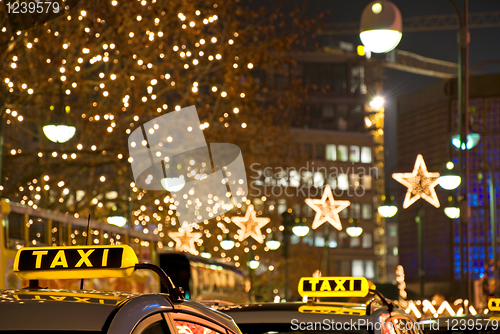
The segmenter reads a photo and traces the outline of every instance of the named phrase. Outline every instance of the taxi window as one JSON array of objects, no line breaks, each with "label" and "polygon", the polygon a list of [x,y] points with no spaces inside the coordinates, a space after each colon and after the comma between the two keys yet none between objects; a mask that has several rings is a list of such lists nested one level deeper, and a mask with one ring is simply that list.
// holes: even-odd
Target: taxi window
[{"label": "taxi window", "polygon": [[146,318],[140,322],[134,330],[132,334],[169,334],[171,333],[165,321],[165,320],[161,314],[156,314],[147,318]]}]

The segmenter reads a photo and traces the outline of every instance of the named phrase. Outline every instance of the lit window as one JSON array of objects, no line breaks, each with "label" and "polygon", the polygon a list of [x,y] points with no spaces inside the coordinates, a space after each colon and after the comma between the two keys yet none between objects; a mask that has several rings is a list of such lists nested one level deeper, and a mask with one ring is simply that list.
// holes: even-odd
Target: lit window
[{"label": "lit window", "polygon": [[393,247],[393,252],[392,252],[394,256],[398,256],[398,247]]},{"label": "lit window", "polygon": [[387,229],[388,227],[388,233],[389,237],[397,237],[398,235],[397,225],[395,224],[388,224]]},{"label": "lit window", "polygon": [[306,185],[307,186],[312,186],[313,184],[313,173],[309,171],[303,171],[302,174],[302,184]]},{"label": "lit window", "polygon": [[362,182],[362,187],[366,190],[371,190],[372,188],[372,176],[370,175],[363,175]]},{"label": "lit window", "polygon": [[337,157],[336,146],[337,145],[330,144],[326,145],[326,160],[332,161],[336,161]]},{"label": "lit window", "polygon": [[364,275],[367,279],[371,279],[375,278],[375,266],[374,261],[365,261],[365,270]]},{"label": "lit window", "polygon": [[351,203],[350,207],[349,205],[350,216],[351,218],[358,219],[360,216],[360,204],[358,203]]},{"label": "lit window", "polygon": [[365,276],[364,269],[364,264],[362,260],[353,260],[352,262],[351,273],[352,271],[352,276],[357,277],[361,277]]},{"label": "lit window", "polygon": [[365,248],[371,248],[373,244],[372,243],[372,234],[367,232],[364,232],[362,235],[362,247]]},{"label": "lit window", "polygon": [[350,240],[350,246],[351,248],[355,248],[360,247],[361,242],[360,241],[360,237],[351,237]]},{"label": "lit window", "polygon": [[350,174],[350,184],[351,186],[356,188],[360,186],[360,178],[358,174]]},{"label": "lit window", "polygon": [[314,187],[316,187],[318,188],[323,186],[325,182],[324,176],[323,173],[319,172],[315,172],[314,175],[313,179],[314,183]]},{"label": "lit window", "polygon": [[346,145],[338,145],[338,160],[341,161],[348,161],[348,149]]},{"label": "lit window", "polygon": [[360,148],[357,146],[350,146],[349,151],[349,160],[352,162],[359,162],[360,160],[359,154],[360,152]]},{"label": "lit window", "polygon": [[371,163],[372,161],[372,152],[370,147],[362,147],[361,150],[361,162],[364,163]]},{"label": "lit window", "polygon": [[299,187],[300,185],[300,177],[298,171],[294,170],[291,170],[290,173],[290,186],[295,187]]},{"label": "lit window", "polygon": [[339,174],[337,180],[337,185],[338,189],[343,190],[347,190],[349,187],[348,175],[346,174]]},{"label": "lit window", "polygon": [[362,219],[372,219],[372,205],[368,203],[366,203],[362,205]]}]

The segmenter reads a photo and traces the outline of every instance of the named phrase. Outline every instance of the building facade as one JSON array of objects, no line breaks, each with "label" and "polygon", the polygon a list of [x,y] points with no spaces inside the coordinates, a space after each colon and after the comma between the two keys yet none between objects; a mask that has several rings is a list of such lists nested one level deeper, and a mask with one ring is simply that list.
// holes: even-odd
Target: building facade
[{"label": "building facade", "polygon": [[[381,89],[382,69],[380,64],[357,54],[352,45],[342,44],[340,48],[329,48],[316,52],[306,52],[293,54],[296,64],[291,70],[309,89],[309,94],[298,118],[294,120],[291,132],[293,143],[288,149],[294,158],[292,163],[274,168],[261,166],[252,170],[249,176],[251,191],[262,196],[250,196],[256,199],[256,207],[273,208],[273,212],[267,212],[263,214],[280,216],[287,211],[293,214],[295,223],[311,226],[316,212],[305,203],[306,198],[321,199],[326,185],[330,186],[335,200],[348,200],[352,203],[339,214],[343,229],[339,231],[325,223],[303,237],[291,236],[291,248],[301,248],[307,246],[316,249],[318,268],[325,274],[344,276],[364,276],[373,281],[385,282],[387,278],[385,232],[385,222],[376,211],[384,191],[383,154],[383,108],[373,108],[368,104]],[[346,232],[346,228],[354,224],[363,228],[363,233],[358,237],[350,237]],[[267,203],[264,207],[259,202],[263,195]],[[329,265],[324,264],[329,257]],[[275,78],[272,82],[281,82]],[[324,272],[329,266],[329,273]]]},{"label": "building facade", "polygon": [[[450,219],[444,213],[443,208],[456,206],[460,190],[447,191],[437,186],[436,190],[442,207],[436,208],[426,202],[422,203],[424,211],[424,234],[423,251],[425,292],[424,296],[429,297],[438,292],[451,297],[466,297],[467,284],[475,288],[476,296],[480,291],[480,281],[486,277],[492,277],[493,242],[492,235],[492,226],[496,226],[496,240],[498,236],[498,210],[500,179],[500,74],[470,77],[469,133],[479,133],[480,142],[468,152],[468,198],[469,216],[466,224],[460,223],[460,219]],[[398,101],[398,118],[397,122],[398,152],[397,172],[411,172],[417,155],[422,153],[429,171],[441,172],[448,161],[459,164],[459,150],[451,145],[451,137],[458,133],[457,84],[455,79],[442,81],[402,97]],[[400,261],[404,268],[409,288],[418,291],[417,234],[417,226],[415,219],[419,205],[416,203],[407,209],[399,211],[399,251]],[[401,204],[407,188],[400,186],[397,196]],[[491,181],[494,187],[488,187]],[[497,245],[496,254],[500,250]]]}]

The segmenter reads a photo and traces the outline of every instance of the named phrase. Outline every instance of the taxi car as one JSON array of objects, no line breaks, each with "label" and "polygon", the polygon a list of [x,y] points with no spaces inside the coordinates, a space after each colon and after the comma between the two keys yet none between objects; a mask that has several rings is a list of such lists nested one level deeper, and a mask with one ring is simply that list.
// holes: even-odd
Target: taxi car
[{"label": "taxi car", "polygon": [[491,298],[488,302],[488,312],[485,314],[479,314],[475,316],[471,315],[467,315],[443,317],[433,319],[423,320],[419,322],[419,326],[423,331],[425,333],[451,333],[464,334],[468,333],[475,334],[479,334],[500,333],[500,298]]},{"label": "taxi car", "polygon": [[[30,333],[81,334],[99,333],[188,334],[242,334],[230,317],[198,303],[184,299],[182,289],[176,288],[160,268],[150,264],[138,263],[137,256],[131,247],[124,245],[118,246],[86,246],[21,248],[17,253],[14,264],[14,271],[19,278],[30,282],[26,288],[17,290],[0,290],[0,333],[26,334]],[[158,273],[163,284],[169,288],[169,294],[141,294],[110,291],[62,290],[45,289],[38,286],[38,280],[63,279],[81,279],[111,277],[129,277],[136,271],[147,269],[153,270]]]},{"label": "taxi car", "polygon": [[[300,280],[298,289],[300,294],[307,302],[266,303],[254,304],[224,305],[216,306],[215,308],[231,316],[244,334],[319,333],[357,333],[390,334],[418,334],[422,333],[416,324],[415,320],[375,290],[370,288],[368,281],[362,277],[307,277]],[[332,297],[364,297],[371,293],[378,296],[365,303],[331,302],[318,302],[309,298]]]}]

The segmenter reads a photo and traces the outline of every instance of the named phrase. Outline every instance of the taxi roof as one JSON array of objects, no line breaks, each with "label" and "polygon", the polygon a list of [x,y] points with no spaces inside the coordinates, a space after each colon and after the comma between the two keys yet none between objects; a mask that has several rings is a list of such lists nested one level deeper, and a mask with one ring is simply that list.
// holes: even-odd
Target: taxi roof
[{"label": "taxi roof", "polygon": [[[368,319],[370,316],[366,314],[367,305],[360,303],[344,303],[342,302],[320,303],[287,302],[285,303],[271,303],[243,304],[216,306],[214,308],[230,315],[237,324],[244,323],[250,324],[253,323],[289,323],[294,319],[301,321],[319,321],[324,318],[325,314],[331,319],[338,319],[338,321],[344,321],[345,319],[355,317]],[[311,307],[316,308],[317,311],[311,310]],[[253,314],[251,316],[247,315],[249,311]]]},{"label": "taxi roof", "polygon": [[88,291],[78,290],[54,290],[46,289],[26,290],[0,290],[0,313],[2,317],[0,324],[0,330],[32,330],[36,329],[59,330],[72,330],[101,331],[110,314],[123,301],[138,295],[133,293]]},{"label": "taxi roof", "polygon": [[121,292],[109,292],[86,290],[25,289],[19,290],[0,290],[0,312],[2,321],[0,321],[0,331],[29,331],[33,330],[42,331],[63,331],[100,332],[107,328],[132,328],[143,318],[155,313],[173,311],[187,313],[213,321],[227,328],[230,332],[240,333],[230,316],[190,300],[171,300],[167,294],[148,294]]}]

